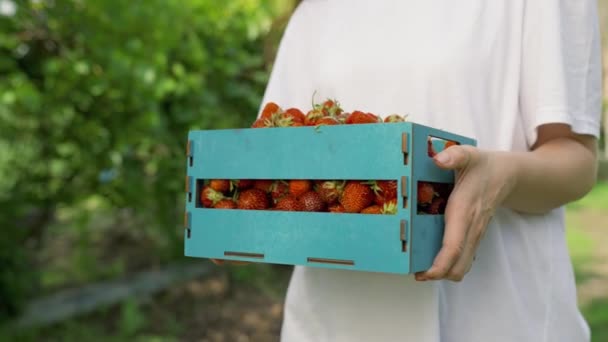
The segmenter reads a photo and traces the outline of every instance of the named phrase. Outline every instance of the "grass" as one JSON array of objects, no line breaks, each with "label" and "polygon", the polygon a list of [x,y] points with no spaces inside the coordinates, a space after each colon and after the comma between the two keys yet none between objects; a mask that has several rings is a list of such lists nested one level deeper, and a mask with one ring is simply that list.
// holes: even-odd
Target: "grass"
[{"label": "grass", "polygon": [[591,327],[592,333],[592,342],[603,342],[608,341],[608,298],[605,298],[594,301],[590,304],[583,308],[583,313],[588,322]]},{"label": "grass", "polygon": [[[599,277],[606,280],[605,288],[608,288],[608,276],[606,268],[597,268],[599,258],[606,258],[600,253],[608,241],[608,182],[599,182],[586,197],[567,206],[566,218],[567,232],[567,240],[575,271],[576,280],[580,291],[584,291],[583,284],[592,279]],[[581,305],[581,310],[592,330],[592,342],[603,342],[608,341],[608,290],[604,296],[595,298]],[[602,225],[606,227],[605,231],[601,230]]]},{"label": "grass", "polygon": [[588,210],[608,210],[608,181],[602,181],[597,183],[597,184],[591,192],[583,198],[579,200],[568,205],[567,207],[569,211]]},{"label": "grass", "polygon": [[[147,307],[133,300],[127,300],[117,308],[104,307],[93,313],[47,327],[32,328],[16,331],[0,331],[0,342],[11,341],[31,342],[38,341],[62,341],[121,342],[125,341],[144,342],[151,342],[160,341],[167,342],[178,341],[177,337],[181,332],[182,328],[179,322],[171,315],[167,314],[159,321],[153,322],[153,317],[146,312]],[[163,333],[155,334],[150,332],[155,324],[162,327]]]},{"label": "grass", "polygon": [[582,231],[573,229],[574,225],[568,225],[567,240],[573,264],[574,264],[574,270],[577,284],[583,283],[593,277],[593,273],[587,266],[593,259],[593,251],[595,247],[595,242],[589,235]]}]

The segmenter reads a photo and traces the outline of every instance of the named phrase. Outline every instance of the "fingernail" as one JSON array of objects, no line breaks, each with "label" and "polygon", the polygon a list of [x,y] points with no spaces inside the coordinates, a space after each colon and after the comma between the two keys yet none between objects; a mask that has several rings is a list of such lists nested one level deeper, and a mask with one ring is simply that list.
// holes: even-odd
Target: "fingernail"
[{"label": "fingernail", "polygon": [[440,153],[435,156],[435,160],[442,164],[446,164],[445,165],[449,164],[449,163],[451,159],[448,153]]}]

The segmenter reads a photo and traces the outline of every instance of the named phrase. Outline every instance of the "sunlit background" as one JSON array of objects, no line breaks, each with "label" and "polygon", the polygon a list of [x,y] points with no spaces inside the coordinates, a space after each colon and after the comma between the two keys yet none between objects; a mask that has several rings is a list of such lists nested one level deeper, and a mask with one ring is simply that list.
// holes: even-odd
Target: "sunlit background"
[{"label": "sunlit background", "polygon": [[[217,268],[205,260],[193,260],[183,257],[183,213],[186,135],[189,129],[248,127],[256,116],[281,35],[297,0],[156,0],[136,1],[114,0],[0,0],[0,323],[0,341],[276,341],[280,329],[283,299],[291,268],[282,266],[258,265]],[[587,197],[567,207],[568,239],[575,266],[581,308],[592,328],[595,342],[608,340],[608,164],[603,147],[602,179]],[[605,67],[608,71],[608,0],[600,0],[603,27]]]}]

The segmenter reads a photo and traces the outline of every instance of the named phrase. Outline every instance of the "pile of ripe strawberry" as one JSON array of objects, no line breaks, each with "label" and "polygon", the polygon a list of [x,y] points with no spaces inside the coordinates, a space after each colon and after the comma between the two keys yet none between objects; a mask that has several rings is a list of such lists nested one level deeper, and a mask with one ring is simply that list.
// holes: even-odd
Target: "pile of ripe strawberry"
[{"label": "pile of ripe strawberry", "polygon": [[315,104],[313,101],[313,108],[305,114],[298,108],[294,108],[284,109],[275,103],[271,102],[266,103],[259,118],[252,124],[252,128],[286,127],[330,125],[384,123],[403,122],[407,116],[402,116],[395,114],[387,116],[384,120],[380,117],[372,113],[356,110],[350,113],[344,111],[336,100],[328,99],[321,104]]},{"label": "pile of ripe strawberry", "polygon": [[[271,102],[266,103],[259,118],[252,124],[251,128],[290,127],[354,124],[392,123],[401,122],[405,122],[407,115],[403,116],[396,114],[391,114],[384,119],[372,113],[356,110],[351,113],[345,112],[335,100],[328,99],[321,104],[313,104],[313,109],[309,111],[305,114],[297,108],[290,108],[285,110],[275,103]],[[430,136],[427,141],[428,157],[434,157],[437,153],[434,149]],[[455,141],[445,141],[444,149],[457,144]]]},{"label": "pile of ripe strawberry", "polygon": [[266,210],[320,212],[375,214],[395,214],[397,210],[397,181],[388,180],[366,181],[350,180],[346,181],[324,180],[304,180],[300,179],[288,180],[229,180],[215,179],[204,182],[200,195],[200,202],[203,207],[221,209]]},{"label": "pile of ripe strawberry", "polygon": [[[204,208],[227,209],[295,211],[344,213],[379,214],[395,214],[397,210],[397,181],[387,180],[370,181],[346,180],[339,181],[333,180],[236,180],[215,179],[207,180],[203,183],[199,197],[200,203]],[[417,206],[418,214],[444,214],[446,203],[453,188],[453,184],[425,182],[418,182],[417,191],[418,202]]]},{"label": "pile of ripe strawberry", "polygon": [[[202,207],[222,209],[263,210],[319,212],[375,214],[395,214],[397,210],[397,181],[389,180],[308,180],[301,179],[289,180],[238,180],[214,179],[205,181],[200,188],[199,200]],[[284,109],[273,102],[266,103],[259,118],[253,123],[252,128],[288,127],[352,124],[366,124],[404,122],[407,116],[392,114],[383,119],[375,114],[356,110],[350,113],[344,111],[336,100],[327,99],[322,104],[313,104],[313,108],[305,114],[297,108]],[[418,182],[418,214],[443,214],[452,185],[426,182]],[[429,137],[428,144],[428,156],[433,157],[436,153]],[[445,148],[457,143],[446,141]]]}]

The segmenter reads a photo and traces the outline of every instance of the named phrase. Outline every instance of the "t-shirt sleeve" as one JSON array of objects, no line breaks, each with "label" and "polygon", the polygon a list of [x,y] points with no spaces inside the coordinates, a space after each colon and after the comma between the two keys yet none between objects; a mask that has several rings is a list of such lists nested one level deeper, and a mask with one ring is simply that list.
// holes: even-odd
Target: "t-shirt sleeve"
[{"label": "t-shirt sleeve", "polygon": [[522,42],[520,98],[520,111],[528,144],[532,146],[537,138],[537,130],[540,125],[551,123],[562,123],[570,125],[574,133],[591,135],[599,137],[602,105],[602,64],[598,14],[596,0],[527,0],[524,11]]}]

